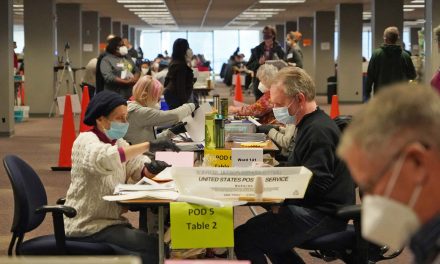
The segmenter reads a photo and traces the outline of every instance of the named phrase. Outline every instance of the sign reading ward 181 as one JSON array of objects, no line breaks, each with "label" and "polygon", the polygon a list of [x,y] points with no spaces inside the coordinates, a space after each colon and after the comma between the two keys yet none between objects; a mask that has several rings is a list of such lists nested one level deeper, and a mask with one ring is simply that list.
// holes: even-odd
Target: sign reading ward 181
[{"label": "sign reading ward 181", "polygon": [[233,207],[224,207],[220,208],[216,207],[208,207],[180,202],[175,202],[170,204],[171,238],[172,248],[179,249],[199,248],[222,247],[234,247],[233,230]]}]

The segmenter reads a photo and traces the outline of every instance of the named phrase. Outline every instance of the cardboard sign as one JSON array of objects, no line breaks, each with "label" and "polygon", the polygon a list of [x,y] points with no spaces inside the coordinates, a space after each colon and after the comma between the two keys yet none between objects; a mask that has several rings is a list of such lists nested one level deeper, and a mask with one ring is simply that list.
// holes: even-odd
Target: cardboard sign
[{"label": "cardboard sign", "polygon": [[257,175],[263,178],[263,198],[282,199],[290,198],[297,199],[303,198],[312,175],[311,171],[304,167],[272,167],[250,168],[209,168],[205,167],[183,168],[171,167],[170,171],[178,190],[180,194],[187,195],[198,196],[213,199],[220,199],[237,200],[241,197],[255,197],[255,181]]},{"label": "cardboard sign", "polygon": [[156,160],[160,160],[165,162],[173,166],[178,167],[193,167],[194,163],[194,152],[182,151],[178,152],[164,151],[159,151],[155,153],[155,156]]},{"label": "cardboard sign", "polygon": [[251,167],[253,162],[263,162],[263,149],[261,148],[232,148],[232,167]]},{"label": "cardboard sign", "polygon": [[232,151],[230,150],[218,149],[206,149],[204,150],[204,154],[205,164],[204,162],[205,167],[231,167],[232,165]]},{"label": "cardboard sign", "polygon": [[214,207],[208,207],[180,202],[175,202],[170,204],[171,236],[172,249],[206,248],[223,247],[234,247],[233,228],[233,211],[232,207],[224,207],[220,208]]}]

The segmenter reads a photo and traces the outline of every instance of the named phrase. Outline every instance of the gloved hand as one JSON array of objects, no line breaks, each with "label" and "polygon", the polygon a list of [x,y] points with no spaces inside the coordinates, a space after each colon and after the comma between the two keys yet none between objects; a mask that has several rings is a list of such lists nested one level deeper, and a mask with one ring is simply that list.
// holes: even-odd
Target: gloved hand
[{"label": "gloved hand", "polygon": [[150,173],[155,175],[160,173],[162,171],[167,167],[171,167],[172,166],[163,161],[157,160],[153,160],[149,163],[144,163],[145,168],[150,172]]},{"label": "gloved hand", "polygon": [[277,130],[279,130],[279,126],[273,125],[260,125],[262,126],[257,126],[257,133],[263,133],[268,134],[271,129],[273,128]]},{"label": "gloved hand", "polygon": [[170,139],[156,139],[158,140],[154,140],[150,141],[150,143],[149,152],[153,152],[170,149],[170,150],[178,152],[180,151],[180,148],[173,143]]},{"label": "gloved hand", "polygon": [[186,122],[179,122],[175,124],[171,127],[169,129],[173,134],[178,135],[178,134],[187,132],[185,128],[185,125],[188,123]]}]

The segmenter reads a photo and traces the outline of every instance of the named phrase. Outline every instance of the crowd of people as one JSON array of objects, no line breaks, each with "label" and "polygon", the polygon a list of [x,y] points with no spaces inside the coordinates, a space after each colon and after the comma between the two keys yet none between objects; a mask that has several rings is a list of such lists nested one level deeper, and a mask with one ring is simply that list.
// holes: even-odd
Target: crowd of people
[{"label": "crowd of people", "polygon": [[[230,114],[258,116],[263,125],[257,130],[270,136],[282,149],[279,166],[305,166],[314,173],[302,201],[289,201],[251,219],[235,229],[235,252],[238,259],[250,260],[254,263],[268,263],[266,257],[273,263],[305,263],[293,249],[314,238],[347,229],[347,222],[337,217],[336,213],[340,208],[355,204],[356,184],[364,194],[362,221],[364,237],[376,243],[389,245],[397,250],[410,240],[417,263],[436,263],[439,259],[440,211],[436,189],[439,183],[440,145],[438,134],[440,127],[440,97],[434,90],[409,84],[408,81],[415,78],[414,68],[408,56],[397,43],[399,33],[396,27],[387,28],[384,33],[384,45],[373,53],[368,69],[367,84],[375,95],[342,134],[341,129],[317,104],[315,83],[302,66],[302,53],[298,43],[301,38],[300,32],[290,32],[287,36],[289,49],[286,53],[276,41],[276,30],[268,25],[263,30],[263,41],[253,49],[248,63],[242,62],[243,56],[236,50],[234,72],[244,68],[255,73],[251,77],[256,103],[245,106],[229,106]],[[122,252],[141,256],[144,263],[157,263],[158,256],[157,239],[133,228],[123,216],[124,208],[115,203],[105,202],[101,197],[112,193],[117,184],[137,180],[143,176],[152,178],[169,165],[144,154],[166,149],[180,150],[170,139],[184,131],[182,119],[195,111],[199,106],[193,92],[193,66],[208,67],[201,56],[194,56],[187,40],[178,38],[174,43],[171,58],[157,58],[151,63],[138,61],[131,56],[137,56],[129,43],[117,36],[110,36],[105,52],[96,61],[96,92],[86,111],[84,123],[93,127],[90,131],[81,133],[75,141],[72,152],[71,184],[67,193],[66,204],[76,208],[78,215],[71,219],[65,219],[67,236],[73,239],[114,244]],[[280,69],[266,62],[272,60],[286,60],[291,64]],[[165,64],[167,69],[162,83],[154,72]],[[171,111],[160,111],[159,102],[162,93]],[[162,133],[155,136],[154,126],[169,126]],[[438,41],[440,37],[440,26],[434,31]],[[438,84],[438,72],[432,84]]]}]

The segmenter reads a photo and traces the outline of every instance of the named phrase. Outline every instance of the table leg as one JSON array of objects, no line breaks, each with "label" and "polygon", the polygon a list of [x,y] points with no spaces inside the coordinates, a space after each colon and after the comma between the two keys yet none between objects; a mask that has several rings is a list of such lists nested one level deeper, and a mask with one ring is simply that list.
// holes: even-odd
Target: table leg
[{"label": "table leg", "polygon": [[164,208],[163,206],[159,206],[158,209],[158,225],[159,247],[159,264],[163,264],[165,259],[164,244]]}]

